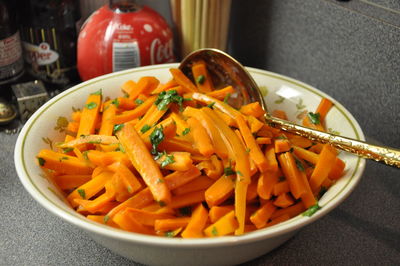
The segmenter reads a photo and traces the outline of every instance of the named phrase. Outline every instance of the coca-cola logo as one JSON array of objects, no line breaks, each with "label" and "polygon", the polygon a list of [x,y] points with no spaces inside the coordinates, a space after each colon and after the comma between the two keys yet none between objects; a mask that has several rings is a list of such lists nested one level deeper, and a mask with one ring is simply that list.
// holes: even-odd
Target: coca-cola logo
[{"label": "coca-cola logo", "polygon": [[173,46],[172,39],[169,40],[164,44],[157,38],[152,41],[150,48],[151,64],[157,64],[162,63],[171,62],[174,60],[173,53]]}]

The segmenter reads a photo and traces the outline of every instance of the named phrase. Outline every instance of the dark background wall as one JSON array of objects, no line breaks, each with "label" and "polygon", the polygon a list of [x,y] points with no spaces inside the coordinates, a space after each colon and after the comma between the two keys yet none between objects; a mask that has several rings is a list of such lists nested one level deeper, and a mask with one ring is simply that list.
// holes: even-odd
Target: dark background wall
[{"label": "dark background wall", "polygon": [[232,1],[232,7],[230,39],[230,53],[245,65],[268,70],[296,78],[325,92],[341,102],[358,120],[366,136],[391,146],[400,147],[400,0],[376,0],[372,1],[360,0],[343,1],[325,0],[251,0],[249,1]]}]

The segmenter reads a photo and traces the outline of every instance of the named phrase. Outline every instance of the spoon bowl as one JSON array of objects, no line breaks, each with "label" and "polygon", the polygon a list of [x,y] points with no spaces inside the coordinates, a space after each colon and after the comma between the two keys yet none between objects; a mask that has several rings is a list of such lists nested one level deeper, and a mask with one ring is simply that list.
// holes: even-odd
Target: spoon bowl
[{"label": "spoon bowl", "polygon": [[236,108],[251,102],[259,102],[266,112],[265,118],[267,123],[274,127],[279,128],[285,131],[306,137],[314,141],[324,143],[328,143],[337,148],[354,154],[367,159],[372,159],[400,169],[400,150],[382,146],[369,144],[365,142],[329,133],[316,130],[298,125],[285,120],[279,119],[274,117],[269,114],[264,99],[258,86],[249,73],[238,61],[226,53],[217,49],[209,48],[205,48],[194,51],[183,59],[179,67],[182,71],[186,75],[194,81],[191,69],[192,64],[199,61],[204,61],[211,76],[212,80],[217,88],[223,86],[231,85],[235,89],[236,93],[229,99],[229,103]]}]

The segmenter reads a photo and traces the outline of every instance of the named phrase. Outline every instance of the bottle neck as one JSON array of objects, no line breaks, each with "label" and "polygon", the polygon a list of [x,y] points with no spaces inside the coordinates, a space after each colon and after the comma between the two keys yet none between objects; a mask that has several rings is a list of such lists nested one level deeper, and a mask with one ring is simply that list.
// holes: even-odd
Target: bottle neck
[{"label": "bottle neck", "polygon": [[137,1],[135,0],[110,0],[109,5],[111,10],[112,10],[117,13],[122,13],[135,12],[140,10],[141,8],[141,6],[137,4]]}]

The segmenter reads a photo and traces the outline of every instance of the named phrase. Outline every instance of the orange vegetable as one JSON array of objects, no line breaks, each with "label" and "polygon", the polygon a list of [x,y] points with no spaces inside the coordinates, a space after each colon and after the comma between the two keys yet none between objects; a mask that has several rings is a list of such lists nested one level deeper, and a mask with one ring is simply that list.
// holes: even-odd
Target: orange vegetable
[{"label": "orange vegetable", "polygon": [[214,237],[228,235],[233,233],[238,227],[238,222],[235,217],[235,212],[232,210],[224,216],[214,223],[209,226],[204,230],[204,234],[209,237]]},{"label": "orange vegetable", "polygon": [[234,206],[232,205],[227,205],[223,206],[214,206],[210,208],[209,214],[210,222],[213,223],[214,223],[222,217],[233,210],[234,210]]},{"label": "orange vegetable", "polygon": [[196,191],[209,189],[208,188],[216,181],[206,176],[199,176],[190,182],[177,188],[172,191],[174,195],[180,195]]},{"label": "orange vegetable", "polygon": [[186,227],[190,221],[190,217],[181,217],[177,218],[165,219],[161,219],[155,220],[154,230],[155,229],[156,231],[160,231],[164,232],[178,229],[179,228]]},{"label": "orange vegetable", "polygon": [[75,157],[67,155],[62,153],[58,153],[51,150],[42,150],[38,153],[37,157],[39,165],[45,168],[50,169],[62,174],[89,174],[92,172],[92,168],[90,167],[84,162]]},{"label": "orange vegetable", "polygon": [[274,205],[281,208],[286,208],[294,204],[294,201],[292,197],[287,193],[283,193],[279,195],[273,202]]},{"label": "orange vegetable", "polygon": [[113,133],[114,124],[112,120],[112,119],[115,115],[117,110],[117,108],[111,101],[107,101],[104,105],[104,109],[103,112],[101,125],[99,131],[99,135],[104,135],[111,136]]},{"label": "orange vegetable", "polygon": [[274,144],[275,153],[280,153],[289,151],[291,147],[290,142],[285,138],[281,139],[275,139]]},{"label": "orange vegetable", "polygon": [[240,108],[240,112],[241,112],[246,115],[250,115],[256,117],[262,117],[265,113],[265,112],[261,106],[259,102],[254,102],[246,105],[244,105]]},{"label": "orange vegetable", "polygon": [[170,71],[175,81],[185,89],[185,91],[190,92],[194,92],[198,91],[196,86],[191,82],[189,78],[186,77],[180,69],[172,68],[171,67]]},{"label": "orange vegetable", "polygon": [[77,134],[77,136],[94,134],[96,124],[99,118],[101,105],[102,97],[101,93],[93,93],[95,94],[90,94],[86,101],[85,107],[83,109],[80,120],[79,127]]},{"label": "orange vegetable", "polygon": [[194,79],[196,82],[197,88],[198,88],[200,92],[204,92],[205,93],[210,92],[214,90],[214,87],[210,76],[207,70],[207,68],[205,62],[201,61],[194,63],[192,67],[192,71]]},{"label": "orange vegetable", "polygon": [[250,217],[251,222],[258,228],[262,228],[266,226],[267,222],[272,215],[276,208],[273,203],[272,201],[268,201],[262,206],[253,214]]},{"label": "orange vegetable", "polygon": [[136,85],[134,89],[131,89],[129,95],[129,99],[134,100],[138,97],[139,94],[143,94],[148,95],[158,86],[159,82],[159,80],[154,77],[149,76],[145,76],[145,77],[140,78]]},{"label": "orange vegetable", "polygon": [[234,188],[235,183],[235,179],[234,181],[231,176],[222,175],[213,185],[211,185],[205,192],[205,199],[209,207],[212,207],[220,204],[230,197],[232,195]]},{"label": "orange vegetable", "polygon": [[318,191],[318,189],[322,183],[328,176],[329,173],[335,162],[336,158],[336,151],[332,146],[328,144],[324,144],[324,146],[320,154],[314,170],[309,181],[312,191]]},{"label": "orange vegetable", "polygon": [[137,107],[135,109],[127,111],[122,112],[121,114],[115,115],[112,121],[115,124],[122,124],[129,121],[136,119],[145,114],[155,101],[157,97],[155,96],[151,96],[153,97],[150,97]]},{"label": "orange vegetable", "polygon": [[197,119],[193,117],[192,117],[187,120],[187,122],[191,129],[193,138],[194,138],[194,142],[196,145],[201,154],[208,157],[212,155],[215,151],[214,147],[210,138],[205,129]]},{"label": "orange vegetable", "polygon": [[320,117],[320,121],[322,122],[324,121],[327,114],[333,105],[333,104],[330,100],[326,98],[322,98],[319,105],[318,106],[316,110],[316,113],[319,113]]},{"label": "orange vegetable", "polygon": [[218,90],[214,90],[206,93],[207,95],[219,100],[224,100],[230,97],[229,96],[229,95],[234,93],[235,91],[233,87],[230,85]]},{"label": "orange vegetable", "polygon": [[156,201],[161,202],[168,204],[171,202],[171,197],[170,192],[168,188],[165,183],[164,178],[157,165],[153,159],[149,151],[138,134],[133,126],[129,124],[125,124],[125,126],[121,130],[116,133],[118,137],[132,163],[135,168],[140,174],[152,193]]},{"label": "orange vegetable", "polygon": [[185,229],[181,234],[183,238],[196,238],[203,237],[203,229],[205,228],[207,220],[208,220],[208,213],[201,203],[194,209],[194,210],[191,217],[189,222]]}]

